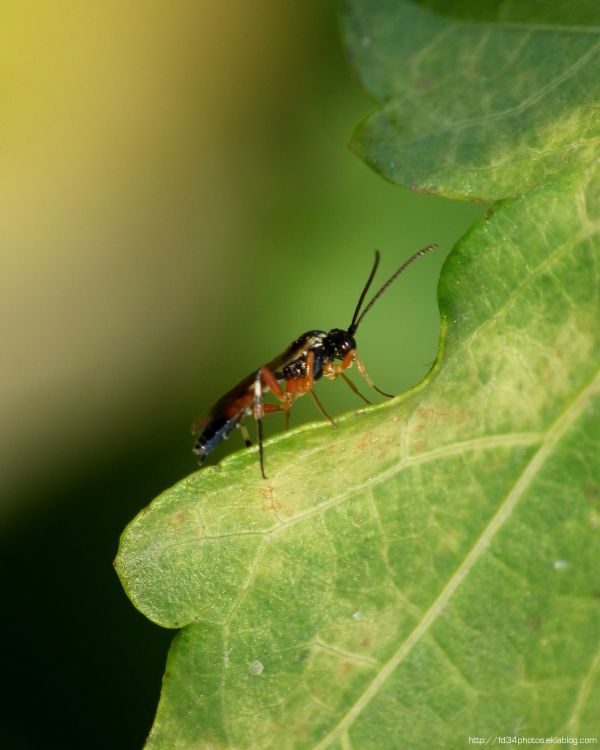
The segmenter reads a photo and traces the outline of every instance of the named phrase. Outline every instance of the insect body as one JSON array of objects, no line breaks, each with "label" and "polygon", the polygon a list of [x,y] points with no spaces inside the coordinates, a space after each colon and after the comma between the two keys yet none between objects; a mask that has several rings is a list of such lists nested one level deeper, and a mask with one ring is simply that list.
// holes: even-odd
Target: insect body
[{"label": "insect body", "polygon": [[[215,447],[235,428],[239,428],[247,446],[251,444],[243,420],[252,415],[257,419],[259,455],[261,474],[265,479],[262,420],[265,414],[280,411],[284,412],[287,429],[292,401],[309,392],[322,414],[335,426],[334,420],[328,415],[314,390],[314,383],[324,376],[330,379],[340,376],[357,395],[367,403],[372,403],[361,394],[345,372],[355,361],[360,373],[369,385],[384,396],[393,397],[380,389],[373,383],[356,351],[355,333],[361,322],[377,300],[396,278],[416,259],[435,249],[437,245],[430,245],[418,251],[400,266],[376,293],[361,313],[362,305],[374,278],[380,259],[379,251],[375,251],[375,260],[369,276],[360,296],[348,329],[332,329],[328,332],[317,330],[308,331],[295,340],[284,352],[246,377],[217,401],[206,414],[196,421],[192,427],[192,433],[198,436],[194,449],[201,465]],[[270,391],[279,403],[265,403],[263,395]]]}]

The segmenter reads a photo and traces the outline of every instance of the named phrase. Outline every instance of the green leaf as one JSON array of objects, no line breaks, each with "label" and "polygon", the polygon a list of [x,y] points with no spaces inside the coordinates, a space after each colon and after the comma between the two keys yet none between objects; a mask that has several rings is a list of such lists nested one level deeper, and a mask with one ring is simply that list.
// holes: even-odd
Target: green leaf
[{"label": "green leaf", "polygon": [[174,640],[148,750],[308,748],[316,749],[465,748],[472,738],[597,736],[600,732],[600,461],[600,188],[598,103],[598,6],[590,2],[523,3],[428,0],[419,4],[390,0],[351,0],[345,8],[348,51],[369,91],[384,105],[357,130],[353,148],[388,179],[422,190],[464,197],[523,196],[500,203],[455,247],[442,272],[439,293],[443,343],[437,364],[424,383],[398,399],[344,417],[336,430],[319,423],[277,437],[266,445],[268,481],[260,480],[255,451],[245,451],[187,478],[153,502],[124,532],[116,564],[125,590],[142,613],[164,627],[183,628]]},{"label": "green leaf", "polygon": [[597,171],[539,188],[526,197],[506,202],[477,224],[451,255],[443,270],[439,293],[446,352],[427,382],[405,396],[344,418],[336,431],[320,423],[278,437],[266,446],[269,481],[260,480],[255,451],[240,452],[216,467],[199,471],[160,496],[124,531],[116,569],[132,601],[148,617],[164,627],[183,627],[172,645],[158,713],[147,747],[153,750],[204,748],[466,748],[469,735],[590,735],[600,733],[600,567],[597,562],[600,515],[600,463],[597,459],[600,430],[600,177]]},{"label": "green leaf", "polygon": [[355,132],[352,148],[388,180],[420,190],[450,196],[493,200],[513,195],[588,164],[596,158],[600,143],[600,4],[586,0],[558,0],[554,2],[482,2],[478,0],[432,0],[420,4],[398,0],[346,0],[345,35],[349,55],[363,83],[381,105]]}]

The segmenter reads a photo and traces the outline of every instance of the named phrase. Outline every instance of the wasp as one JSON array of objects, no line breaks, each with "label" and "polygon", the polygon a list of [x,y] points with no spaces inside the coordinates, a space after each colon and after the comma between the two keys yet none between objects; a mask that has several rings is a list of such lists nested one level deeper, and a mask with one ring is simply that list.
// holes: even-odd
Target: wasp
[{"label": "wasp", "polygon": [[[198,436],[193,451],[198,455],[200,466],[222,440],[236,427],[240,429],[246,448],[252,444],[243,421],[252,414],[256,420],[261,475],[265,479],[263,436],[263,421],[265,414],[283,411],[287,430],[293,401],[304,394],[310,394],[320,412],[336,427],[335,422],[323,406],[314,389],[314,383],[324,376],[330,379],[341,377],[355,394],[368,404],[371,403],[347,376],[345,372],[355,361],[359,372],[370,387],[385,397],[392,398],[392,394],[384,392],[374,384],[356,350],[355,334],[360,324],[376,302],[401,273],[405,271],[414,261],[435,249],[437,245],[433,244],[420,249],[404,262],[376,292],[366,306],[362,307],[375,276],[380,260],[380,253],[376,250],[372,268],[360,295],[350,324],[347,329],[334,328],[329,331],[311,330],[301,335],[281,354],[251,373],[214,403],[207,413],[198,419],[192,426],[192,434]],[[271,392],[278,403],[265,403],[264,394]]]}]

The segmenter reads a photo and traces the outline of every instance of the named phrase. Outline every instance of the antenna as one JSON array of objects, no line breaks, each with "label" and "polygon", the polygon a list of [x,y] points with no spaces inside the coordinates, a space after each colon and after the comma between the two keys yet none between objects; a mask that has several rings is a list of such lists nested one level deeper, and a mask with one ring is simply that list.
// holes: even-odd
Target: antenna
[{"label": "antenna", "polygon": [[350,325],[348,329],[348,334],[353,335],[363,319],[379,298],[401,273],[405,271],[413,262],[422,256],[427,254],[437,248],[437,244],[431,244],[417,251],[403,263],[381,287],[375,294],[362,312],[360,314],[360,309],[365,297],[372,282],[379,263],[380,255],[378,250],[375,250],[375,261],[366,284],[361,294]]},{"label": "antenna", "polygon": [[375,260],[369,276],[360,296],[348,331],[351,333],[356,330],[357,326],[356,320],[359,314],[362,304],[371,285],[378,267],[380,259],[380,254],[378,250],[375,250]]}]

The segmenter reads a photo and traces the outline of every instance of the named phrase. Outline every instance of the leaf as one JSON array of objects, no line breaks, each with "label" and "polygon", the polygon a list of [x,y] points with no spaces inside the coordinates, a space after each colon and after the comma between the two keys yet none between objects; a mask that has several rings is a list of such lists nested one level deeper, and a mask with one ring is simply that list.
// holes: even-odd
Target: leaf
[{"label": "leaf", "polygon": [[428,0],[420,4],[388,0],[351,1],[346,10],[346,44],[365,84],[384,105],[358,129],[353,147],[387,178],[422,190],[466,197],[523,196],[500,203],[455,247],[441,275],[442,351],[427,381],[401,398],[344,417],[334,432],[325,424],[310,425],[270,441],[266,448],[269,481],[260,480],[255,451],[245,451],[191,476],[155,500],[124,532],[116,565],[126,591],[139,610],[161,626],[182,629],[173,642],[149,750],[308,748],[315,750],[466,747],[474,738],[543,737],[597,736],[600,731],[600,572],[598,545],[600,518],[600,237],[600,168],[598,164],[598,66],[597,7],[589,2],[521,3]]},{"label": "leaf", "polygon": [[585,166],[596,158],[600,143],[600,7],[597,3],[568,0],[523,3],[432,0],[426,4],[396,0],[346,0],[345,35],[349,55],[363,83],[381,105],[357,130],[352,141],[353,150],[391,182],[448,196],[494,200],[522,193],[534,186]]},{"label": "leaf", "polygon": [[172,645],[157,718],[147,746],[153,750],[203,748],[397,748],[466,747],[469,736],[587,734],[600,733],[600,568],[598,564],[598,527],[600,523],[600,463],[597,458],[600,429],[600,176],[598,171],[540,188],[526,197],[506,202],[476,225],[450,256],[441,278],[439,296],[445,331],[445,355],[426,383],[399,399],[347,416],[335,431],[320,423],[276,438],[266,447],[269,481],[260,481],[255,452],[243,451],[218,466],[197,472],[161,496],[125,530],[117,560],[118,573],[133,603],[148,617],[164,627],[183,627]]}]

